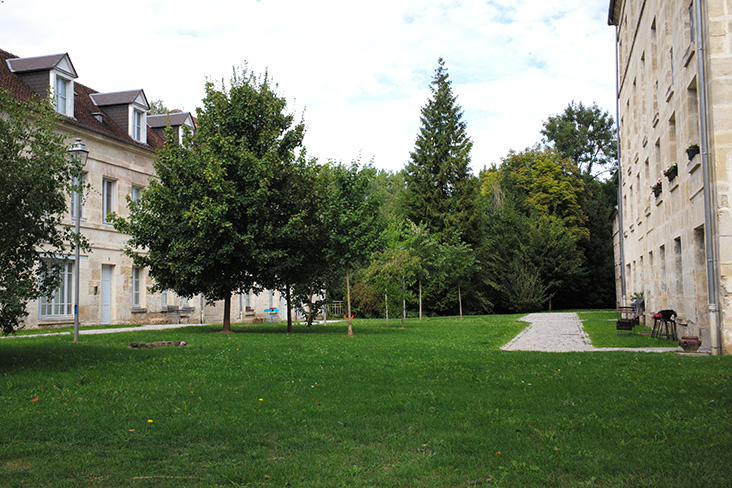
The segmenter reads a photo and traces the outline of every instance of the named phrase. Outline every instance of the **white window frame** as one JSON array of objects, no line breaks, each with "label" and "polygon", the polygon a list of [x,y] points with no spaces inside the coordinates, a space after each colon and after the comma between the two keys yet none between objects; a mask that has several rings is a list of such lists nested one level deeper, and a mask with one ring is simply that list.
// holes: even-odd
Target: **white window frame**
[{"label": "white window frame", "polygon": [[107,220],[108,214],[114,212],[114,207],[115,201],[114,196],[115,186],[115,181],[111,179],[103,178],[102,191],[102,222],[105,224],[112,224],[112,222]]},{"label": "white window frame", "polygon": [[52,295],[47,297],[43,296],[39,299],[39,317],[44,318],[53,318],[73,316],[73,300],[72,293],[73,287],[74,261],[68,261],[60,271],[62,278],[59,287],[54,291]]},{"label": "white window frame", "polygon": [[133,308],[140,308],[141,306],[142,269],[138,267],[132,267],[132,304]]},{"label": "white window frame", "polygon": [[142,113],[137,110],[133,110],[133,138],[138,141],[141,141],[141,137],[142,127],[141,128],[142,120]]},{"label": "white window frame", "polygon": [[146,111],[143,107],[136,103],[137,104],[130,104],[128,113],[129,125],[129,135],[136,141],[144,143],[146,142],[147,123],[146,116],[147,116]]},{"label": "white window frame", "polygon": [[[52,71],[51,80],[51,85],[53,88],[53,97],[54,107],[57,112],[68,117],[73,117],[74,113],[74,98],[73,79],[62,75],[56,71]],[[63,84],[63,89],[60,90],[60,84]]]},{"label": "white window frame", "polygon": [[142,191],[142,187],[136,185],[132,185],[131,187],[130,196],[131,201],[136,201],[140,199]]},{"label": "white window frame", "polygon": [[167,289],[161,291],[161,308],[163,311],[167,311],[169,295],[169,293]]},{"label": "white window frame", "polygon": [[76,220],[76,199],[81,197],[80,206],[80,210],[81,220],[84,221],[85,219],[83,191],[84,186],[86,179],[86,173],[81,173],[79,180],[79,186],[83,189],[78,192],[74,191],[71,195],[70,208],[70,216],[72,220]]}]

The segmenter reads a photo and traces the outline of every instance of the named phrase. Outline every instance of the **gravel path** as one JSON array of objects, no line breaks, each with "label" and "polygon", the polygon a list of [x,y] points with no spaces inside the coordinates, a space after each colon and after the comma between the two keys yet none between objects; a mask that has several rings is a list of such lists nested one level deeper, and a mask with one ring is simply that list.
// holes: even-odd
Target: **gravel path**
[{"label": "gravel path", "polygon": [[[145,325],[130,327],[126,327],[99,329],[87,329],[78,331],[80,335],[88,335],[105,334],[125,332],[131,332],[151,330],[157,330],[174,329],[184,327],[206,325],[208,324],[157,324],[153,325]],[[74,333],[70,331],[68,332],[53,332],[22,335],[18,335],[0,336],[0,339],[13,338],[27,338],[48,336],[57,335],[71,335]]]},{"label": "gravel path", "polygon": [[576,313],[533,313],[519,319],[531,324],[500,349],[507,351],[579,352],[588,351],[623,351],[646,352],[682,352],[681,347],[633,348],[599,348],[592,346],[590,339],[584,330],[581,321]]}]

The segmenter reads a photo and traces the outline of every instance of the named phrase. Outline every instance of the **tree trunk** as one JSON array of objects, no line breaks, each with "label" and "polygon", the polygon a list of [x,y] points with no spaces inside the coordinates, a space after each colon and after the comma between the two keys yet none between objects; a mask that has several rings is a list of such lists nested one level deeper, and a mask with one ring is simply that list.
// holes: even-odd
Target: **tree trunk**
[{"label": "tree trunk", "polygon": [[548,302],[549,310],[547,311],[551,312],[552,310],[552,298],[549,298],[549,304]]},{"label": "tree trunk", "polygon": [[291,292],[290,285],[286,285],[286,295],[287,317],[287,332],[292,333],[292,318],[291,309],[292,311],[291,304]]},{"label": "tree trunk", "polygon": [[418,281],[419,285],[419,320],[422,320],[422,294],[421,277]]},{"label": "tree trunk", "polygon": [[389,324],[388,305],[388,294],[385,294],[385,310],[386,322],[386,326],[390,325]]},{"label": "tree trunk", "polygon": [[231,332],[230,319],[231,299],[231,295],[227,294],[226,298],[224,300],[224,308],[223,323],[223,327],[222,332]]},{"label": "tree trunk", "polygon": [[460,318],[462,321],[463,316],[462,305],[461,292],[461,288],[459,284],[458,286],[458,290],[459,306],[459,310]]},{"label": "tree trunk", "polygon": [[308,308],[307,316],[306,314],[307,319],[306,323],[307,327],[311,327],[314,319],[313,306],[313,296],[312,294],[308,296],[308,305],[307,310]]},{"label": "tree trunk", "polygon": [[350,271],[347,267],[346,273],[347,293],[347,310],[348,324],[348,328],[347,337],[354,337],[352,326],[351,301],[350,288]]},{"label": "tree trunk", "polygon": [[403,298],[402,303],[401,324],[401,328],[404,329],[405,327],[405,308],[404,287],[404,281],[402,281],[402,296]]}]

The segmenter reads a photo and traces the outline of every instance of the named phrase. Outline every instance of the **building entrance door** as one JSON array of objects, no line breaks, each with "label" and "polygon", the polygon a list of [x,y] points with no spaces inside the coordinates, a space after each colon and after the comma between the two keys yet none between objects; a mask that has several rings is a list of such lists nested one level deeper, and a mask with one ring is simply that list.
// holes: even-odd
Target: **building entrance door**
[{"label": "building entrance door", "polygon": [[101,282],[101,312],[100,323],[103,325],[111,323],[112,286],[112,277],[113,265],[102,265]]}]

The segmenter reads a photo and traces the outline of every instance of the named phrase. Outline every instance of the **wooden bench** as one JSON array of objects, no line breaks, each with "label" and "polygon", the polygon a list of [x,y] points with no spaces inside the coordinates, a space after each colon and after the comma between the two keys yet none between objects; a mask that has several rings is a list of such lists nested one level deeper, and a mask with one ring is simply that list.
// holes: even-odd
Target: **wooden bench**
[{"label": "wooden bench", "polygon": [[168,321],[171,319],[176,319],[176,323],[179,324],[181,323],[181,319],[187,319],[188,323],[190,323],[190,317],[193,311],[193,307],[179,307],[176,305],[167,305],[167,315]]}]

